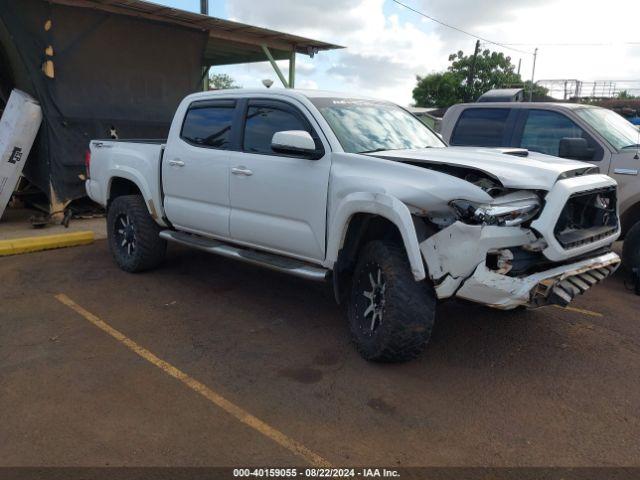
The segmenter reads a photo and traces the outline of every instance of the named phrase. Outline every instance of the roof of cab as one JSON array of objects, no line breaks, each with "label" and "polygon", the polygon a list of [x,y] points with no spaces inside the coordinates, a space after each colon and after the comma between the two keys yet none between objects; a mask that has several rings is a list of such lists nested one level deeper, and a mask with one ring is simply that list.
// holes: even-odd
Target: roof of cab
[{"label": "roof of cab", "polygon": [[602,108],[597,106],[577,103],[555,102],[480,102],[476,103],[464,103],[455,105],[452,107],[465,108],[471,107],[478,108],[532,108],[561,109],[597,108]]},{"label": "roof of cab", "polygon": [[237,89],[231,89],[213,90],[204,92],[200,92],[189,95],[189,99],[204,99],[219,96],[231,96],[236,95],[240,97],[250,96],[254,95],[263,97],[266,96],[286,96],[294,98],[349,98],[380,101],[381,100],[357,94],[321,90],[311,89],[261,88],[248,89],[242,88]]}]

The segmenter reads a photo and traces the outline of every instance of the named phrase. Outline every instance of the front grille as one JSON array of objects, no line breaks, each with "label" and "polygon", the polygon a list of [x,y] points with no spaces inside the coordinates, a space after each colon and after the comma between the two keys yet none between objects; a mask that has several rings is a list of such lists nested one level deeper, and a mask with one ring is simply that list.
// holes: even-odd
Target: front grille
[{"label": "front grille", "polygon": [[618,228],[616,187],[608,187],[600,189],[577,193],[572,195],[564,206],[554,230],[555,237],[564,249],[569,249],[595,242],[616,233]]}]

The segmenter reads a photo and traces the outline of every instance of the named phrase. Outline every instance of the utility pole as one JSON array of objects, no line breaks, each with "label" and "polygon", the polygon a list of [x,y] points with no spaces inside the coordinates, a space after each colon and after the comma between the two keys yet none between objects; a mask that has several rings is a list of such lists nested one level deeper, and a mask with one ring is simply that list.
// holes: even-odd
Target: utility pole
[{"label": "utility pole", "polygon": [[468,102],[472,101],[472,91],[475,72],[477,57],[480,47],[480,40],[476,40],[474,53],[467,80],[467,95],[466,101]]},{"label": "utility pole", "polygon": [[200,13],[204,15],[208,15],[209,13],[209,9],[208,0],[200,0]]},{"label": "utility pole", "polygon": [[535,71],[537,56],[538,48],[535,48],[533,56],[533,64],[531,81],[531,85],[529,95],[529,102],[532,102],[532,100],[534,85]]},{"label": "utility pole", "polygon": [[521,64],[522,58],[520,58],[518,62],[517,73],[518,76],[520,76]]}]

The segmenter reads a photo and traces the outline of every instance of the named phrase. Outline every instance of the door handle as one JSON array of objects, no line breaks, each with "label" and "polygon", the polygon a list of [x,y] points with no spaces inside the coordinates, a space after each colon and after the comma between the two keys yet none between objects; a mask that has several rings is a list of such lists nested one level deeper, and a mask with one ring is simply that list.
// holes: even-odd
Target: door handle
[{"label": "door handle", "polygon": [[235,175],[249,176],[253,175],[253,171],[243,166],[238,166],[240,167],[235,167],[231,169],[231,173]]},{"label": "door handle", "polygon": [[182,167],[185,165],[184,161],[182,161],[178,159],[174,159],[169,161],[169,165],[174,166]]}]

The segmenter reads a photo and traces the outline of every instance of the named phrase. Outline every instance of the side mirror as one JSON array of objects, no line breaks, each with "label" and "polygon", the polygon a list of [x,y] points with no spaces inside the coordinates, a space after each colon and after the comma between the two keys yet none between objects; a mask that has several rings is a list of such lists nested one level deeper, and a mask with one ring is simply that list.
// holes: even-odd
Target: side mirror
[{"label": "side mirror", "polygon": [[311,136],[307,131],[300,130],[279,131],[273,135],[271,145],[272,149],[276,152],[291,154],[300,154],[307,157],[314,158],[320,158],[316,155],[320,152],[316,148],[315,142]]},{"label": "side mirror", "polygon": [[583,138],[567,138],[569,137],[560,139],[559,148],[559,152],[558,156],[563,158],[579,160],[590,160],[593,158],[594,150],[588,146],[587,140]]}]

